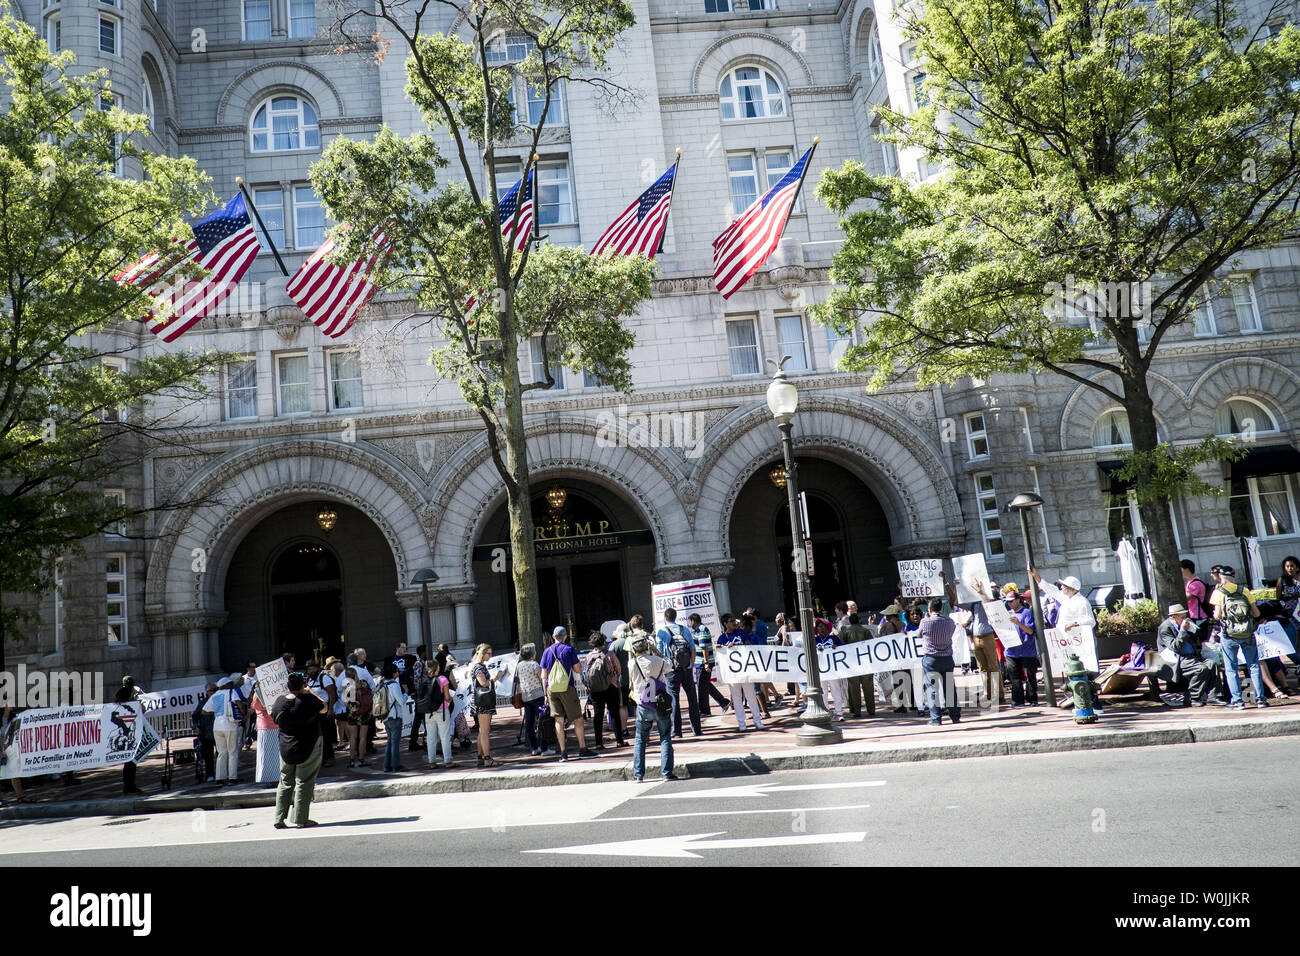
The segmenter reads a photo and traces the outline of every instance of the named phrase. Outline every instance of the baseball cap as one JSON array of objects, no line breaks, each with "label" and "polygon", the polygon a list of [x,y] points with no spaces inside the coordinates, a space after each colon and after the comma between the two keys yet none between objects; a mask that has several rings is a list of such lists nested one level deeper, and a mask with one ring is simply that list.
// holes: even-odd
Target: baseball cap
[{"label": "baseball cap", "polygon": [[1077,577],[1073,576],[1068,576],[1060,580],[1061,585],[1069,587],[1077,591],[1081,590],[1081,583]]},{"label": "baseball cap", "polygon": [[1230,566],[1219,566],[1219,571],[1220,575],[1225,576],[1235,577],[1235,569]]},{"label": "baseball cap", "polygon": [[897,616],[901,614],[901,610],[897,604],[892,604],[882,611],[883,616]]}]

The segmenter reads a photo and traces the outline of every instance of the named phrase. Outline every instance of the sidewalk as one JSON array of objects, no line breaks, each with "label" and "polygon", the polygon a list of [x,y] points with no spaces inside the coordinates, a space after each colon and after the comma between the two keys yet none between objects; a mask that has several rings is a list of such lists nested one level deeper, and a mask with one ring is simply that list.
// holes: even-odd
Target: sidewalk
[{"label": "sidewalk", "polygon": [[[676,776],[694,778],[768,773],[772,771],[970,757],[1191,743],[1300,734],[1300,697],[1273,702],[1273,707],[1234,712],[1218,707],[1184,709],[1134,696],[1107,697],[1104,716],[1094,725],[1075,725],[1071,710],[1043,706],[987,710],[967,708],[959,725],[927,726],[926,717],[879,711],[877,716],[842,722],[843,743],[817,748],[799,748],[794,737],[801,723],[791,707],[776,708],[762,731],[739,732],[733,714],[705,719],[702,738],[688,736],[674,741]],[[346,753],[320,774],[315,799],[321,801],[446,792],[482,791],[631,779],[631,745],[615,749],[611,731],[606,731],[604,748],[597,758],[559,762],[553,757],[534,757],[526,747],[515,745],[520,716],[509,706],[499,713],[492,728],[493,755],[503,765],[498,769],[477,770],[473,749],[457,750],[455,768],[428,770],[423,753],[401,749],[406,770],[393,774],[382,773],[382,746],[367,768],[346,769]],[[245,783],[222,787],[194,782],[193,763],[176,766],[170,791],[161,792],[162,757],[154,754],[138,768],[137,781],[145,796],[121,796],[121,771],[106,768],[79,774],[77,783],[66,788],[56,780],[28,786],[29,803],[16,804],[12,793],[6,793],[0,821],[95,815],[132,815],[172,811],[273,806],[275,785]],[[657,734],[647,751],[647,776],[653,776],[658,762]],[[243,752],[240,775],[247,781],[253,770],[253,753]],[[978,678],[958,677],[959,687],[970,688]],[[572,732],[568,752],[577,753]]]}]

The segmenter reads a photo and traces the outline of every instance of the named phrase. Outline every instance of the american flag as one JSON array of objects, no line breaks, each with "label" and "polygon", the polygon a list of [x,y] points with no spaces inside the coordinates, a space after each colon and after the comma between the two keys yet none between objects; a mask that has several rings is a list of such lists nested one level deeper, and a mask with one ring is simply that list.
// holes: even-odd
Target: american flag
[{"label": "american flag", "polygon": [[[152,295],[170,299],[173,314],[167,319],[160,319],[151,312],[144,317],[152,332],[164,341],[172,342],[223,302],[251,266],[259,250],[259,242],[242,194],[237,194],[225,206],[203,219],[193,227],[194,238],[183,242],[177,241],[172,249],[164,253],[155,250],[114,276],[117,283],[148,287]],[[170,292],[165,287],[165,278],[185,261],[194,261],[209,271],[208,276],[196,281],[188,281]]]},{"label": "american flag", "polygon": [[391,242],[385,233],[377,229],[372,234],[373,254],[342,266],[330,264],[327,260],[334,248],[333,239],[327,239],[303,264],[289,281],[286,290],[291,299],[301,308],[304,314],[328,336],[338,338],[352,326],[357,312],[369,302],[376,290],[371,278],[391,250]]},{"label": "american flag", "polygon": [[620,255],[643,254],[652,259],[659,250],[666,229],[673,184],[677,167],[676,162],[616,219],[591,249],[591,255],[598,255],[609,249]]},{"label": "american flag", "polygon": [[740,215],[713,243],[714,250],[715,284],[724,298],[728,298],[753,276],[777,247],[790,212],[797,196],[814,149],[814,144],[777,183]]},{"label": "american flag", "polygon": [[[523,187],[523,198],[513,243],[516,251],[522,252],[532,237],[532,233],[535,215],[535,167],[526,171],[527,184],[523,176],[498,202],[498,213],[502,237],[509,241],[513,227],[516,206],[519,201],[521,186]],[[464,314],[469,315],[478,307],[479,298],[483,293],[481,289],[477,294],[468,297],[463,308]]]}]

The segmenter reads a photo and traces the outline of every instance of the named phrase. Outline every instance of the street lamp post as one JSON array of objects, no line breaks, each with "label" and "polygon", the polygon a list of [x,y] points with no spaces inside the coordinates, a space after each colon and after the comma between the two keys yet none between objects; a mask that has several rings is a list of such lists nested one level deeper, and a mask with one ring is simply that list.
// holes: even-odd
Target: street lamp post
[{"label": "street lamp post", "polygon": [[[1046,698],[1049,706],[1055,708],[1057,704],[1049,652],[1046,644],[1043,625],[1043,616],[1038,586],[1033,574],[1029,572],[1029,578],[1037,648],[1041,659],[1046,688]],[[1035,566],[1032,542],[1028,529],[1027,514],[1030,509],[1041,507],[1044,503],[1042,497],[1032,493],[1020,493],[1006,507],[1018,513],[1026,553],[1027,573]]]},{"label": "street lamp post", "polygon": [[767,403],[781,432],[791,530],[800,622],[803,637],[807,676],[806,706],[802,724],[796,734],[796,745],[811,746],[842,742],[842,732],[831,724],[831,715],[824,703],[812,613],[812,604],[806,566],[805,531],[801,526],[798,498],[798,483],[792,445],[792,420],[798,405],[797,389],[786,377],[782,367],[790,356],[785,356],[777,363],[774,378],[767,391]]},{"label": "street lamp post", "polygon": [[432,644],[429,617],[428,584],[438,581],[438,575],[432,569],[424,568],[416,571],[411,578],[413,583],[419,582],[422,588],[421,603],[421,637],[427,656],[432,656]]}]

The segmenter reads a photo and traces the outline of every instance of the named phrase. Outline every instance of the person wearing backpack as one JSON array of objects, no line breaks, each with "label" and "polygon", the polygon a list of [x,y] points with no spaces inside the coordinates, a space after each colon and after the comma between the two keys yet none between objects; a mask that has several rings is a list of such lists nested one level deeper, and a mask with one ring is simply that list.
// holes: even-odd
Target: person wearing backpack
[{"label": "person wearing backpack", "polygon": [[631,695],[637,703],[636,727],[633,748],[633,775],[636,783],[642,782],[645,770],[644,759],[651,728],[657,728],[661,743],[661,775],[664,780],[672,779],[674,759],[671,735],[671,714],[674,708],[668,700],[665,678],[671,669],[665,658],[656,653],[648,636],[637,636],[630,645],[630,652],[634,655],[629,662],[629,675],[632,688]]},{"label": "person wearing backpack", "polygon": [[215,739],[214,729],[215,714],[203,710],[205,700],[217,691],[216,683],[208,683],[205,689],[205,698],[197,704],[191,716],[191,721],[200,742],[200,758],[204,767],[204,780],[209,783],[214,782],[215,768]]},{"label": "person wearing backpack", "polygon": [[566,749],[566,730],[568,723],[573,725],[579,748],[577,756],[581,758],[594,758],[597,754],[586,747],[583,713],[573,678],[574,672],[581,672],[582,665],[575,650],[570,646],[567,628],[558,625],[553,632],[554,643],[546,648],[540,662],[543,684],[546,688],[549,707],[554,719],[559,753],[558,760],[563,762],[568,759]]},{"label": "person wearing backpack", "polygon": [[593,631],[588,641],[592,649],[587,657],[583,672],[594,711],[594,749],[603,749],[602,738],[606,710],[608,710],[615,735],[617,748],[625,746],[622,712],[621,668],[617,657],[606,649],[606,637],[599,631]]},{"label": "person wearing backpack", "polygon": [[369,724],[372,718],[373,695],[368,684],[361,679],[355,666],[347,666],[344,671],[343,696],[348,728],[349,758],[348,769],[358,766],[368,766],[365,756],[369,732]]},{"label": "person wearing backpack", "polygon": [[386,747],[383,768],[385,772],[397,772],[404,769],[401,763],[401,748],[403,714],[406,702],[406,697],[401,688],[398,678],[398,670],[392,662],[384,664],[382,671],[383,679],[375,691],[372,708],[375,717],[383,722],[386,735]]},{"label": "person wearing backpack", "polygon": [[431,768],[435,766],[435,755],[440,742],[442,750],[442,762],[440,766],[445,769],[454,766],[451,747],[451,719],[452,705],[450,684],[447,678],[441,674],[441,667],[436,659],[428,659],[424,668],[427,684],[424,694],[417,703],[417,713],[424,715],[426,727],[426,744],[428,764]]},{"label": "person wearing backpack", "polygon": [[1255,620],[1261,614],[1249,594],[1235,583],[1235,568],[1224,566],[1219,569],[1220,583],[1209,600],[1215,619],[1222,626],[1221,653],[1226,680],[1231,698],[1228,709],[1244,710],[1238,668],[1238,651],[1248,668],[1256,696],[1256,704],[1260,707],[1268,706],[1263,684],[1254,634]]},{"label": "person wearing backpack", "polygon": [[242,715],[238,708],[238,699],[233,690],[233,683],[228,676],[218,681],[218,690],[205,700],[202,711],[214,714],[214,733],[216,752],[216,780],[218,784],[236,782],[238,778],[239,742],[238,738]]},{"label": "person wearing backpack", "polygon": [[683,736],[680,696],[683,690],[686,694],[690,725],[695,737],[702,736],[697,690],[694,679],[695,641],[691,630],[676,622],[677,610],[671,606],[663,610],[663,625],[658,631],[656,636],[660,650],[669,664],[666,678],[667,690],[672,699],[673,734],[677,737]]}]

